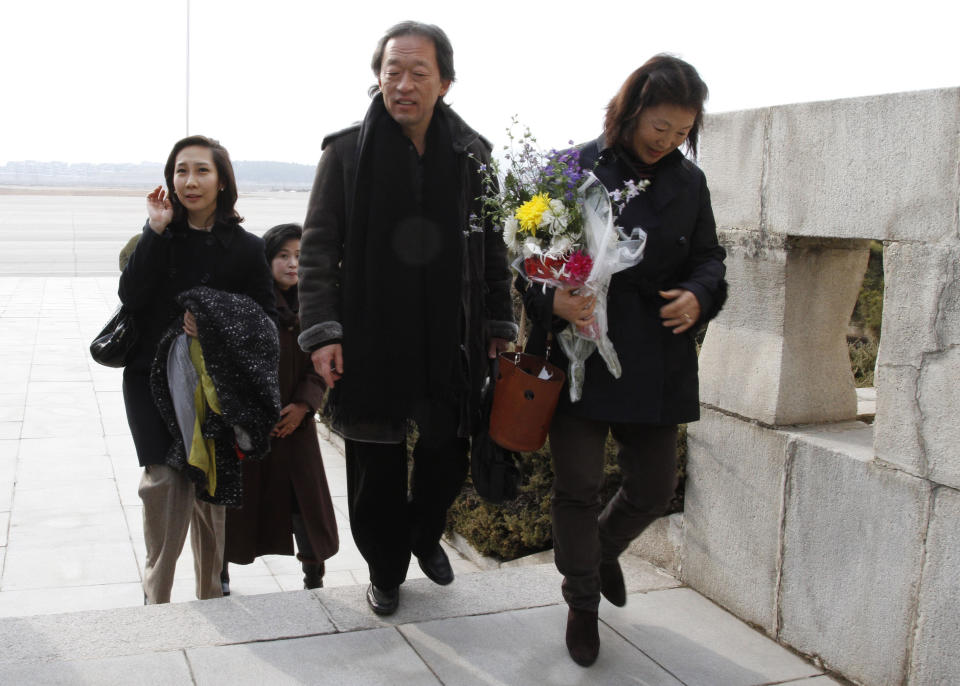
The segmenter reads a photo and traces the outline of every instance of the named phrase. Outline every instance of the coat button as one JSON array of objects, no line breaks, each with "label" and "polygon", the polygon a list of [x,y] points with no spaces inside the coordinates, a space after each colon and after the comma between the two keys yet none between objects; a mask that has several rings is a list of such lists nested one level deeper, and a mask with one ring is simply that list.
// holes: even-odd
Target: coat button
[{"label": "coat button", "polygon": [[204,284],[208,283],[210,279],[210,275],[209,274],[205,274],[201,277],[200,281],[203,285]]},{"label": "coat button", "polygon": [[682,247],[686,245],[687,241],[686,237],[684,236],[680,236],[677,240],[677,244]]},{"label": "coat button", "polygon": [[206,245],[211,247],[214,243],[214,239],[212,236],[208,236],[205,241]]}]

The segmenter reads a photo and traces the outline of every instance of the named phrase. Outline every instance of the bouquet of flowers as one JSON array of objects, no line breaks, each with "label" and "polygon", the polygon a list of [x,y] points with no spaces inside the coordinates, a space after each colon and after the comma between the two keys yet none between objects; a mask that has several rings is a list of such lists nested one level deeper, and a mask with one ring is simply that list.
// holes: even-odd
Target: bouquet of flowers
[{"label": "bouquet of flowers", "polygon": [[483,199],[483,212],[495,225],[503,227],[503,238],[515,260],[512,267],[532,282],[561,288],[572,289],[596,296],[595,319],[589,327],[579,328],[571,324],[557,338],[570,362],[569,377],[571,402],[581,398],[585,361],[595,350],[599,351],[612,375],[618,379],[622,370],[615,350],[607,335],[606,300],[612,274],[637,264],[642,259],[646,235],[638,226],[629,235],[614,225],[615,209],[619,211],[631,199],[644,190],[647,182],[628,181],[624,188],[609,193],[593,173],[581,169],[578,150],[540,152],[529,129],[516,138],[511,127],[508,131],[509,145],[505,146],[504,164],[493,162],[491,168],[481,167],[486,191]]}]

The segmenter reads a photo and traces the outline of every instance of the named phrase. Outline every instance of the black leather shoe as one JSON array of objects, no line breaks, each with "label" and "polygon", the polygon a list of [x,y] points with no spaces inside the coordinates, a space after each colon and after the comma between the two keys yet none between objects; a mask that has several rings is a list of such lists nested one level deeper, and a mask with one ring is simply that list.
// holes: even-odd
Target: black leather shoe
[{"label": "black leather shoe", "polygon": [[399,603],[399,587],[395,587],[391,589],[382,589],[371,583],[368,587],[366,597],[368,603],[375,614],[383,616],[391,615],[398,609]]},{"label": "black leather shoe", "polygon": [[448,558],[439,542],[433,552],[423,557],[418,557],[419,566],[430,580],[440,585],[449,585],[454,579],[454,574]]},{"label": "black leather shoe", "polygon": [[600,583],[600,589],[603,596],[614,605],[620,607],[625,606],[627,601],[625,585],[623,574],[617,559],[609,562],[601,562],[599,569]]},{"label": "black leather shoe", "polygon": [[565,640],[571,658],[579,665],[587,667],[593,664],[598,657],[599,649],[598,612],[569,608],[568,615]]}]

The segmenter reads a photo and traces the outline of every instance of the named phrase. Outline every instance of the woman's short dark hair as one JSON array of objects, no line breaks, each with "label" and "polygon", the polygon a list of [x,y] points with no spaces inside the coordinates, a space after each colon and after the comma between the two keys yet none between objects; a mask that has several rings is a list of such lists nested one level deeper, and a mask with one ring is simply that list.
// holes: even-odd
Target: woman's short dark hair
[{"label": "woman's short dark hair", "polygon": [[696,116],[685,143],[692,156],[697,156],[699,138],[702,126],[704,104],[708,97],[708,88],[693,66],[681,59],[667,54],[658,54],[651,58],[630,75],[608,105],[604,125],[605,139],[608,145],[618,144],[629,146],[643,109],[663,104],[674,105],[695,110]]},{"label": "woman's short dark hair", "polygon": [[[413,21],[403,21],[391,27],[379,40],[371,61],[371,67],[375,76],[379,79],[386,45],[389,40],[406,35],[415,35],[431,40],[435,47],[437,62],[441,79],[451,82],[455,81],[455,74],[452,44],[444,31],[439,26]],[[379,86],[375,84],[368,90],[371,96],[379,92]]]},{"label": "woman's short dark hair", "polygon": [[269,264],[289,240],[300,240],[302,237],[303,230],[301,225],[296,223],[288,223],[275,226],[267,230],[262,236],[265,246],[265,253]]},{"label": "woman's short dark hair", "polygon": [[187,147],[198,146],[210,149],[217,172],[219,183],[224,189],[218,193],[217,205],[214,220],[234,225],[241,223],[244,219],[237,212],[235,208],[238,197],[238,190],[233,168],[228,151],[217,140],[201,135],[193,135],[182,139],[175,144],[169,155],[164,168],[164,175],[174,212],[174,221],[180,221],[184,219],[186,211],[174,192],[174,173],[178,154]]}]

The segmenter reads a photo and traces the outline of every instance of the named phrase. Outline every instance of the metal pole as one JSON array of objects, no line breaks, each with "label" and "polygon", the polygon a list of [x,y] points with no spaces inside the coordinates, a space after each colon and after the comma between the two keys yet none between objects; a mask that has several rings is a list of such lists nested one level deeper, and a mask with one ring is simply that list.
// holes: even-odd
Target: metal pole
[{"label": "metal pole", "polygon": [[186,0],[186,74],[185,78],[186,94],[185,103],[186,107],[185,118],[185,136],[190,136],[190,0]]}]

